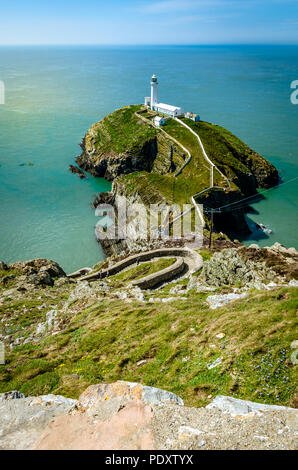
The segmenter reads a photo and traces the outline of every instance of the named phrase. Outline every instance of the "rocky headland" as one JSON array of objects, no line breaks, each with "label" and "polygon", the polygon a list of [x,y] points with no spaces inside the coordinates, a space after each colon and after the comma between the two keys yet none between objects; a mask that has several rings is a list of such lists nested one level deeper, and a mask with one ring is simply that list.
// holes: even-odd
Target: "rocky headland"
[{"label": "rocky headland", "polygon": [[[195,137],[176,120],[170,118],[162,128],[157,128],[151,123],[155,113],[142,106],[135,105],[119,109],[93,125],[88,131],[82,141],[82,153],[77,159],[78,166],[96,176],[101,176],[113,182],[112,192],[99,194],[93,203],[95,207],[101,203],[117,204],[117,199],[123,195],[129,203],[158,204],[164,203],[171,204],[190,204],[191,196],[210,187],[210,168]],[[208,156],[216,166],[214,174],[214,185],[224,190],[210,189],[197,198],[197,202],[209,208],[215,208],[237,202],[245,197],[252,196],[258,197],[257,189],[274,187],[279,182],[278,172],[273,165],[227,130],[217,125],[202,121],[194,122],[189,119],[183,119],[200,137]],[[244,217],[249,208],[235,206],[236,210],[225,211],[214,215],[214,228],[216,232],[222,232],[232,237],[251,232]],[[131,249],[130,244],[119,240],[113,241],[107,240],[101,243],[107,254],[120,254],[123,249]],[[210,214],[205,213],[206,228],[209,224]],[[191,153],[190,162],[185,149]]]},{"label": "rocky headland", "polygon": [[[234,222],[239,230],[246,230],[245,209],[215,221],[216,232],[211,250],[205,233],[202,247],[189,247],[184,239],[136,243],[106,240],[108,257],[94,266],[84,267],[68,275],[56,262],[43,259],[8,264],[0,261],[0,435],[0,449],[294,449],[296,445],[297,409],[297,316],[298,254],[295,248],[286,248],[278,243],[264,248],[254,245],[247,247],[236,241],[231,241],[223,229]],[[117,111],[92,127],[84,138],[78,164],[85,170],[113,181],[113,192],[97,196],[95,206],[103,201],[113,204],[124,194],[130,202],[182,204],[209,185],[210,171],[196,144],[178,123],[169,121],[165,132],[148,124],[152,116],[140,106],[131,106]],[[211,158],[216,162],[215,183],[223,188],[222,192],[205,192],[207,204],[222,204],[256,194],[257,188],[274,186],[278,181],[277,169],[227,131],[210,123],[194,123]],[[192,152],[192,160],[179,172],[187,160],[179,141]],[[206,213],[206,228],[210,221]]]}]

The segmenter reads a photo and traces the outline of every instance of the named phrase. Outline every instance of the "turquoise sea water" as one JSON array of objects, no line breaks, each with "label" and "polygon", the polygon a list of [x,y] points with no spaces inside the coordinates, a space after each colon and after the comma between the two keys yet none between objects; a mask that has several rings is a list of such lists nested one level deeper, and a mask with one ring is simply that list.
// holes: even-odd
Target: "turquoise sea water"
[{"label": "turquoise sea water", "polygon": [[242,46],[200,47],[194,46],[162,47],[5,47],[0,48],[0,80],[4,81],[6,89],[6,105],[0,105],[0,257],[7,262],[37,257],[44,257],[56,260],[69,272],[83,266],[94,264],[104,256],[94,237],[94,227],[97,220],[90,204],[95,192],[109,190],[110,184],[102,179],[89,178],[85,182],[68,172],[68,166],[80,152],[79,142],[90,125],[115,109],[127,104],[140,103],[149,93],[149,82],[153,72],[159,77],[159,96],[161,100],[199,113],[202,119],[222,125],[233,132],[276,165],[285,184],[264,194],[265,199],[253,207],[259,212],[249,217],[270,226],[274,232],[269,238],[250,237],[266,246],[277,240],[289,246],[297,246],[298,220],[296,216],[298,180],[286,183],[298,175],[298,107],[290,103],[290,83],[298,77],[298,46]]}]

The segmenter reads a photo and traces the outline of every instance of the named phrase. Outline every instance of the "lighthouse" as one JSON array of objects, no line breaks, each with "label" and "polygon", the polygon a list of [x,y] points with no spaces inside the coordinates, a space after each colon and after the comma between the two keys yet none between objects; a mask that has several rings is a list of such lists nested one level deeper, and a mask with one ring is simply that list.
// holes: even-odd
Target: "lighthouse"
[{"label": "lighthouse", "polygon": [[153,75],[151,81],[151,109],[153,110],[156,105],[157,105],[158,101],[158,94],[157,90],[158,84],[156,75]]},{"label": "lighthouse", "polygon": [[175,117],[183,115],[184,113],[183,109],[179,107],[170,105],[164,103],[160,103],[158,100],[158,93],[157,86],[158,88],[158,83],[156,75],[153,75],[151,79],[151,97],[145,97],[145,101],[144,103],[146,107],[163,114],[168,115],[172,117]]}]

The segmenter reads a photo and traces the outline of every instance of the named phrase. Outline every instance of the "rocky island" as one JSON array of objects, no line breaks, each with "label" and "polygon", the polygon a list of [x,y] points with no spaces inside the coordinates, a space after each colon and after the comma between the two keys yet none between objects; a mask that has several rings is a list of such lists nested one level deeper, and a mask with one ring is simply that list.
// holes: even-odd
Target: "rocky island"
[{"label": "rocky island", "polygon": [[[231,225],[240,232],[248,229],[245,219],[245,207],[216,215],[215,224],[216,235],[210,249],[204,232],[203,247],[191,248],[183,241],[134,244],[127,240],[106,242],[107,258],[94,266],[84,267],[68,275],[56,262],[43,259],[8,264],[0,262],[0,404],[0,449],[294,449],[297,418],[297,318],[298,254],[295,248],[287,248],[277,243],[264,248],[254,245],[247,247],[227,236]],[[271,164],[229,132],[215,124],[183,118],[183,124],[172,118],[161,130],[152,123],[155,114],[143,106],[129,106],[116,111],[91,127],[82,141],[82,153],[76,161],[80,167],[96,176],[102,176],[114,182],[111,193],[100,194],[93,204],[113,203],[124,194],[130,202],[183,204],[202,191],[196,199],[209,207],[219,207],[257,194],[257,190],[278,184],[278,172]],[[210,215],[205,213],[206,227],[210,225]],[[198,144],[197,133],[203,145]]]},{"label": "rocky island", "polygon": [[[174,119],[167,119],[163,127],[159,128],[154,125],[154,117],[159,114],[141,105],[135,105],[118,109],[91,127],[84,137],[81,145],[82,153],[77,159],[78,166],[96,176],[101,176],[113,182],[112,193],[101,194],[94,204],[113,201],[119,196],[125,196],[129,202],[141,202],[146,205],[153,204],[182,204],[190,202],[192,196],[201,192],[202,196],[197,196],[196,201],[209,207],[218,207],[233,204],[249,196],[258,196],[257,189],[273,187],[278,184],[279,179],[277,170],[273,165],[230,132],[220,126],[202,121],[195,122],[188,118]],[[236,210],[215,214],[214,221],[215,231],[235,236],[250,232],[244,216],[248,209],[240,205]],[[210,184],[210,163],[206,159],[205,152],[214,165],[213,184]],[[199,135],[202,143],[202,148],[194,134]],[[207,228],[209,215],[205,214]],[[114,251],[108,246],[108,254]],[[190,128],[186,130],[185,123]]]}]

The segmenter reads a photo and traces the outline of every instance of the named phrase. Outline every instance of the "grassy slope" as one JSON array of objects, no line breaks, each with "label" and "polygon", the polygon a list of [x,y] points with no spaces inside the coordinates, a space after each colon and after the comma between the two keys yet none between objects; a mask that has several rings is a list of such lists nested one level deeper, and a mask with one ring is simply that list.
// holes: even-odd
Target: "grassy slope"
[{"label": "grassy slope", "polygon": [[[171,136],[180,142],[183,146],[189,150],[192,156],[192,160],[185,168],[178,178],[174,178],[174,174],[160,175],[156,173],[148,173],[144,172],[121,176],[120,180],[126,187],[128,192],[133,193],[137,191],[142,193],[142,188],[146,188],[149,184],[152,190],[150,197],[155,201],[161,195],[168,201],[181,204],[188,203],[192,195],[204,189],[210,185],[210,168],[203,155],[197,140],[189,131],[177,122],[173,120],[167,120],[165,125],[162,129]],[[227,171],[227,163],[238,170],[241,170],[244,174],[250,171],[231,154],[230,148],[227,142],[220,134],[218,130],[218,126],[213,126],[207,123],[195,123],[187,118],[186,123],[201,133],[203,128],[202,139],[206,147],[207,153],[219,165],[222,170]],[[226,186],[225,182],[219,173],[215,171],[215,184],[221,186]],[[236,150],[241,150],[240,147],[241,141],[235,137],[235,142],[240,143]],[[237,185],[233,184],[233,189],[237,189]],[[146,118],[150,117],[150,113],[147,113]],[[198,124],[202,127],[197,128]],[[242,145],[246,148],[245,144]]]},{"label": "grassy slope", "polygon": [[129,282],[133,280],[137,280],[171,266],[176,260],[176,258],[170,258],[166,259],[154,260],[154,262],[150,262],[142,263],[139,265],[128,269],[116,275],[109,277],[112,282],[112,286],[115,287],[123,285],[127,282]]},{"label": "grassy slope", "polygon": [[[122,175],[119,179],[127,188],[128,192],[133,193],[137,191],[142,194],[147,202],[159,202],[163,197],[167,202],[184,203],[189,203],[190,196],[210,186],[210,168],[203,155],[197,140],[190,132],[176,121],[172,119],[166,121],[166,125],[162,129],[177,140],[192,153],[192,159],[178,178],[174,178],[174,174],[161,175],[156,172],[139,172],[129,175]],[[138,155],[146,141],[156,137],[161,131],[145,123],[134,114],[138,112],[151,121],[156,113],[147,110],[140,104],[119,109],[107,116],[99,123],[93,126],[97,133],[97,140],[95,144],[98,155],[110,152],[120,154],[126,152]],[[199,134],[209,157],[230,179],[234,179],[232,189],[237,190],[237,176],[244,174],[251,174],[250,167],[257,168],[270,165],[262,157],[252,150],[243,142],[230,132],[219,126],[204,121],[194,122],[188,118],[184,121]],[[226,186],[226,182],[216,170],[215,173],[215,185]],[[151,190],[149,195],[147,189],[150,185]]]},{"label": "grassy slope", "polygon": [[139,119],[135,114],[135,112],[140,110],[142,106],[136,105],[127,107],[121,108],[108,115],[101,121],[95,124],[95,127],[97,131],[97,141],[95,145],[99,154],[111,151],[111,150],[119,154],[127,151],[137,153],[146,140],[156,136],[157,130],[152,127],[148,126]]},{"label": "grassy slope", "polygon": [[[127,304],[122,300],[105,298],[98,300],[78,300],[63,313],[64,331],[35,343],[19,346],[6,354],[6,365],[0,367],[0,392],[17,389],[27,394],[58,393],[76,397],[88,384],[120,380],[129,380],[167,389],[179,394],[187,404],[198,406],[207,404],[216,394],[228,394],[236,397],[271,403],[295,404],[296,368],[286,362],[291,353],[290,344],[296,337],[295,328],[297,324],[297,288],[281,288],[270,292],[252,292],[248,298],[216,310],[210,310],[205,300],[208,294],[190,291],[184,295],[185,300],[178,300],[167,303],[143,303],[136,301]],[[12,319],[1,323],[1,333],[11,334],[12,329],[18,336],[27,336],[45,316],[47,311],[57,304],[59,310],[68,296],[71,286],[36,290],[19,300],[8,297],[0,309],[0,316]],[[170,297],[170,286],[166,286],[163,290],[148,294],[147,297]],[[210,370],[206,366],[219,357],[223,357],[222,364]],[[215,337],[220,333],[226,334],[222,340]],[[139,273],[139,266],[136,271],[136,278]],[[138,365],[143,359],[147,362]]]},{"label": "grassy slope", "polygon": [[205,148],[207,154],[214,163],[219,166],[221,170],[229,171],[229,169],[240,171],[245,174],[249,174],[250,170],[233,154],[232,149],[240,155],[244,156],[243,160],[252,153],[248,146],[234,135],[220,126],[203,121],[195,122],[185,118],[186,123],[196,132],[199,134]]}]

